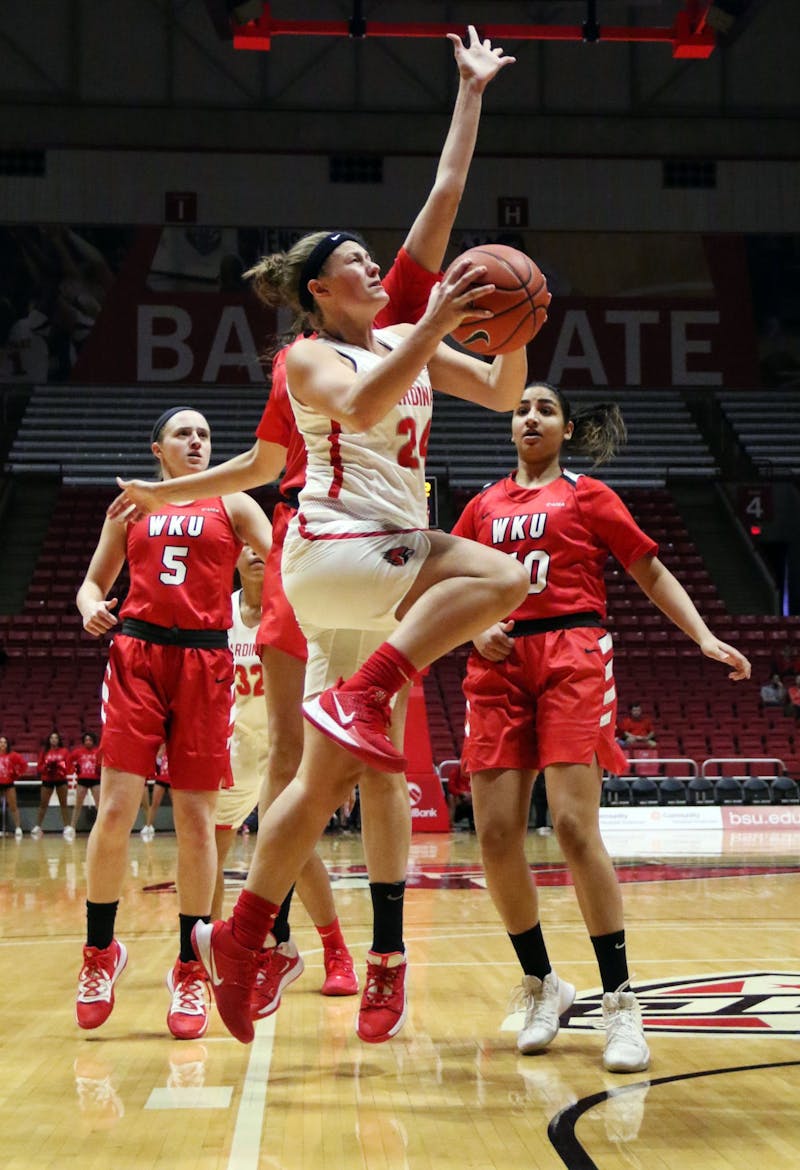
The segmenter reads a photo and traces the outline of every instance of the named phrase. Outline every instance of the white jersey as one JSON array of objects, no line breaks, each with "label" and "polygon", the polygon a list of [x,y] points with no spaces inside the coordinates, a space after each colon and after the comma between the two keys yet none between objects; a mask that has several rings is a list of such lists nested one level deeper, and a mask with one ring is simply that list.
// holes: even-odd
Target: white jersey
[{"label": "white jersey", "polygon": [[258,628],[246,626],[241,617],[241,590],[232,593],[233,624],[229,631],[229,641],[234,661],[235,680],[234,684],[233,729],[230,750],[230,760],[233,785],[218,792],[216,810],[216,824],[218,828],[239,828],[258,802],[261,785],[266,776],[269,741],[261,662],[256,652],[256,639]]},{"label": "white jersey", "polygon": [[[296,401],[287,382],[289,397],[299,431],[305,442],[308,456],[305,487],[300,491],[298,521],[302,533],[313,537],[332,524],[339,533],[345,520],[347,531],[357,534],[391,532],[428,528],[424,462],[432,414],[432,391],[427,366],[423,368],[406,394],[375,426],[364,432],[349,432],[333,419]],[[357,346],[319,338],[317,343],[330,345],[362,374],[374,368],[383,357]],[[388,329],[375,330],[375,337],[388,351],[396,347],[403,339]]]},{"label": "white jersey", "polygon": [[242,590],[232,593],[233,623],[229,631],[229,644],[233,655],[235,676],[233,718],[235,735],[237,730],[266,731],[266,713],[261,662],[256,650],[257,625],[253,627],[246,626],[241,615],[241,602]]}]

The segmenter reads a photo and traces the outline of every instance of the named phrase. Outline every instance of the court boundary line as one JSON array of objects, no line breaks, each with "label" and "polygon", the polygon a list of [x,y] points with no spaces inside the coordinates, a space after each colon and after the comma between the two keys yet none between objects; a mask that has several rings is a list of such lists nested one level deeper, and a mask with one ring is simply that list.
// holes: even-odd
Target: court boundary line
[{"label": "court boundary line", "polygon": [[547,1132],[550,1142],[567,1170],[602,1170],[589,1154],[576,1136],[575,1127],[580,1118],[592,1108],[612,1098],[646,1088],[688,1080],[725,1074],[791,1067],[800,1067],[800,1060],[793,1060],[758,1064],[692,1071],[617,1087],[588,1096],[559,1111],[549,1122]]}]

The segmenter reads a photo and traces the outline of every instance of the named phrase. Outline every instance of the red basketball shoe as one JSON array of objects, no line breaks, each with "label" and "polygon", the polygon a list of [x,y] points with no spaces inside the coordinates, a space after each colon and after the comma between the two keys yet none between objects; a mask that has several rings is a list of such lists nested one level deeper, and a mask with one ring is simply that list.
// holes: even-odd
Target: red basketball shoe
[{"label": "red basketball shoe", "polygon": [[324,962],[326,977],[320,990],[322,995],[329,996],[348,996],[358,994],[358,979],[354,970],[353,958],[346,948],[329,947],[324,949]]},{"label": "red basketball shoe", "polygon": [[127,951],[125,945],[113,939],[110,945],[103,949],[87,946],[83,947],[83,965],[80,973],[76,1009],[76,1021],[82,1029],[95,1029],[105,1022],[113,1009],[115,997],[114,992],[115,983],[124,971],[127,961]]},{"label": "red basketball shoe", "polygon": [[166,982],[172,998],[166,1021],[170,1032],[176,1039],[189,1040],[198,1039],[204,1035],[208,1027],[210,994],[208,988],[208,981],[203,965],[199,961],[182,962],[179,958],[167,975]]},{"label": "red basketball shoe", "polygon": [[303,973],[304,963],[293,941],[290,939],[285,942],[264,950],[257,957],[257,971],[251,999],[251,1014],[253,1020],[263,1019],[274,1013],[280,1006],[282,991],[299,977]]},{"label": "red basketball shoe", "polygon": [[221,1019],[231,1034],[242,1043],[250,1043],[255,1036],[250,1011],[250,1001],[256,974],[257,953],[244,947],[235,940],[229,922],[216,921],[212,923],[197,922],[192,931],[192,945],[199,961],[205,970]]},{"label": "red basketball shoe", "polygon": [[369,952],[367,956],[367,977],[356,1025],[357,1034],[363,1040],[370,1043],[380,1043],[389,1039],[399,1031],[405,1021],[407,1012],[407,1001],[405,989],[405,978],[407,966],[405,954],[400,952],[385,954]]},{"label": "red basketball shoe", "polygon": [[306,719],[325,735],[349,751],[370,767],[389,773],[405,772],[407,763],[406,759],[395,747],[387,733],[391,723],[391,710],[386,692],[376,687],[370,687],[363,691],[343,691],[341,678],[338,683],[303,704],[303,712]]}]

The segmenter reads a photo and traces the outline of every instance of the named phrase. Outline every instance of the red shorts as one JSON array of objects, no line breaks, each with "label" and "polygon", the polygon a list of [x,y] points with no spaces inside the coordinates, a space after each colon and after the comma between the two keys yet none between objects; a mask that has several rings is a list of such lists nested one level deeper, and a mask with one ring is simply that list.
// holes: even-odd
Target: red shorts
[{"label": "red shorts", "polygon": [[229,746],[231,730],[234,671],[231,652],[225,648],[202,649],[160,645],[119,634],[112,641],[102,692],[103,726],[101,744],[104,766],[146,777],[153,776],[158,748],[166,742],[170,766],[170,782],[173,788],[183,790],[214,791],[230,784]]},{"label": "red shorts", "polygon": [[262,615],[256,639],[257,652],[264,646],[276,649],[306,663],[308,655],[306,639],[299,626],[293,609],[284,592],[281,573],[281,559],[287,527],[297,509],[288,504],[280,503],[274,509],[272,523],[272,544],[265,566],[262,599]]},{"label": "red shorts", "polygon": [[474,649],[468,660],[464,691],[467,702],[466,729],[461,766],[469,773],[501,768],[539,771],[554,763],[589,764],[596,754],[602,768],[618,774],[627,770],[627,762],[615,739],[616,703],[611,636],[597,628],[575,628],[517,638],[510,656],[499,664],[482,658]]}]

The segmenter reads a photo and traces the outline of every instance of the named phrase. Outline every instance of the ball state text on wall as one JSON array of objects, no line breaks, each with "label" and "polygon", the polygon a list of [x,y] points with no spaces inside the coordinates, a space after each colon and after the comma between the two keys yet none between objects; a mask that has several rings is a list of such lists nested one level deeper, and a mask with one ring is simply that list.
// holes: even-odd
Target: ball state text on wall
[{"label": "ball state text on wall", "polygon": [[[717,386],[726,383],[726,344],[719,309],[674,307],[602,307],[596,304],[586,308],[562,307],[554,311],[545,329],[529,348],[531,372],[555,384],[569,381],[589,385],[664,386]],[[138,305],[136,373],[138,381],[215,383],[227,381],[234,372],[254,384],[263,383],[265,373],[258,356],[268,339],[254,334],[253,324],[243,305],[223,304],[214,319],[198,322],[187,307],[164,303]]]}]

